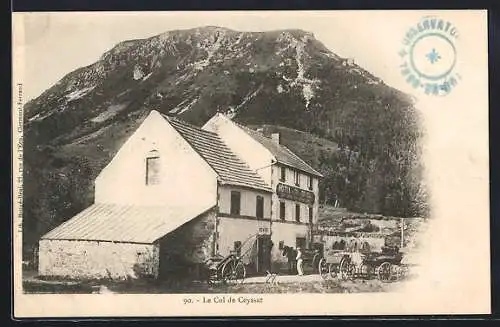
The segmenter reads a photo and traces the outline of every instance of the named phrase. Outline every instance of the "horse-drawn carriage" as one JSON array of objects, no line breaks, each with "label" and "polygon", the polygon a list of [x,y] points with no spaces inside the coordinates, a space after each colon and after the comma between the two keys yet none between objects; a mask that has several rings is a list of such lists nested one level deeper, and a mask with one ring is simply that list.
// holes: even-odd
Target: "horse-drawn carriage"
[{"label": "horse-drawn carriage", "polygon": [[380,252],[364,252],[358,249],[351,251],[343,249],[329,249],[324,251],[323,256],[319,261],[318,266],[318,272],[324,279],[331,278],[338,278],[343,280],[357,278],[366,278],[364,279],[377,278],[383,282],[390,282],[399,280],[406,275],[406,266],[401,264],[403,255],[397,247],[390,247],[384,246]]},{"label": "horse-drawn carriage", "polygon": [[238,284],[243,283],[246,276],[246,269],[240,255],[239,257],[236,253],[232,253],[225,257],[219,255],[209,258],[205,263],[206,273],[205,277],[208,284],[212,285],[217,282],[221,282],[227,284]]}]

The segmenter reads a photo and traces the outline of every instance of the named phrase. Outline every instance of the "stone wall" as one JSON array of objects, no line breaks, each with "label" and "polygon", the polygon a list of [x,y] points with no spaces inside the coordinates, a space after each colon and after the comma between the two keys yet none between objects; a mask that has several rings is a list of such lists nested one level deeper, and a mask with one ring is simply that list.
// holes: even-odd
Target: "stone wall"
[{"label": "stone wall", "polygon": [[158,276],[159,251],[158,245],[154,244],[117,243],[109,242],[64,240],[41,240],[39,243],[39,275],[44,276],[54,276],[75,279],[99,279],[106,278],[117,279],[138,278],[148,276],[154,277]]},{"label": "stone wall", "polygon": [[179,277],[185,278],[190,277],[197,277],[199,266],[212,255],[214,242],[216,211],[212,210],[203,214],[180,227],[173,232],[168,234],[160,240],[160,277],[169,279]]}]

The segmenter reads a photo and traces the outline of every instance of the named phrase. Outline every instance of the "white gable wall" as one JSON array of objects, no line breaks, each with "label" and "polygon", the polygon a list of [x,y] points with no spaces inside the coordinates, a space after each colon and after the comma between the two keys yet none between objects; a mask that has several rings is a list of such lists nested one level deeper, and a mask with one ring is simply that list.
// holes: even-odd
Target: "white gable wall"
[{"label": "white gable wall", "polygon": [[[215,172],[163,117],[157,111],[152,111],[132,136],[125,143],[112,160],[103,170],[95,180],[95,203],[111,203],[135,205],[159,205],[178,206],[191,205],[195,200],[198,204],[215,205],[217,200],[217,176]],[[158,185],[146,185],[146,159],[151,150],[156,150],[160,158],[160,181]]]},{"label": "white gable wall", "polygon": [[252,170],[256,171],[267,184],[271,186],[271,163],[273,163],[275,159],[274,157],[266,148],[256,141],[238,126],[234,124],[231,120],[221,114],[216,114],[201,128],[205,130],[217,133],[230,149],[245,162],[247,163]]}]

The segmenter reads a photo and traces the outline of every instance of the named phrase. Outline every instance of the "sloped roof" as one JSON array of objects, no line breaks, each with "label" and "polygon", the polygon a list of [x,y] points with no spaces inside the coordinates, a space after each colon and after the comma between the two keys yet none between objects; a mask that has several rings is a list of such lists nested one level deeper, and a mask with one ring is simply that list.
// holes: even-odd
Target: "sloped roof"
[{"label": "sloped roof", "polygon": [[150,244],[212,208],[216,204],[208,205],[198,205],[194,203],[190,206],[177,207],[173,206],[144,206],[109,204],[98,203],[92,205],[75,216],[44,235],[41,239],[73,240],[106,241],[138,243],[145,243]]},{"label": "sloped roof", "polygon": [[271,188],[266,184],[256,172],[252,171],[250,167],[235,154],[230,149],[220,138],[216,133],[204,130],[173,117],[163,116],[181,135],[204,159],[215,171],[219,176],[222,183],[231,185],[248,187],[272,192]]},{"label": "sloped roof", "polygon": [[279,163],[292,167],[310,174],[315,176],[322,177],[322,174],[318,172],[314,169],[308,164],[286,147],[282,144],[278,144],[270,138],[265,136],[261,133],[240,124],[236,124],[240,127],[249,135],[254,139],[265,147],[274,156]]}]

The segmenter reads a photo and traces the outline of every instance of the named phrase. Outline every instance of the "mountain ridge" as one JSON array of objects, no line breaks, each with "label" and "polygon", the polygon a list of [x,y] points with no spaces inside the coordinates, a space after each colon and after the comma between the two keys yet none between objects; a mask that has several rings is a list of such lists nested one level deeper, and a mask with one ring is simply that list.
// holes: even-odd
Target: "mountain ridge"
[{"label": "mountain ridge", "polygon": [[320,190],[323,203],[338,200],[351,209],[405,216],[421,215],[426,196],[420,184],[422,168],[419,161],[420,119],[409,96],[386,85],[383,81],[346,58],[342,58],[329,50],[309,32],[298,30],[279,30],[267,32],[242,32],[216,27],[201,27],[185,30],[169,31],[149,38],[123,41],[104,53],[95,63],[74,70],[25,106],[25,210],[27,244],[33,244],[39,235],[68,218],[93,201],[93,179],[152,109],[175,116],[200,127],[216,112],[223,112],[239,123],[283,131],[282,142],[325,176]]}]

